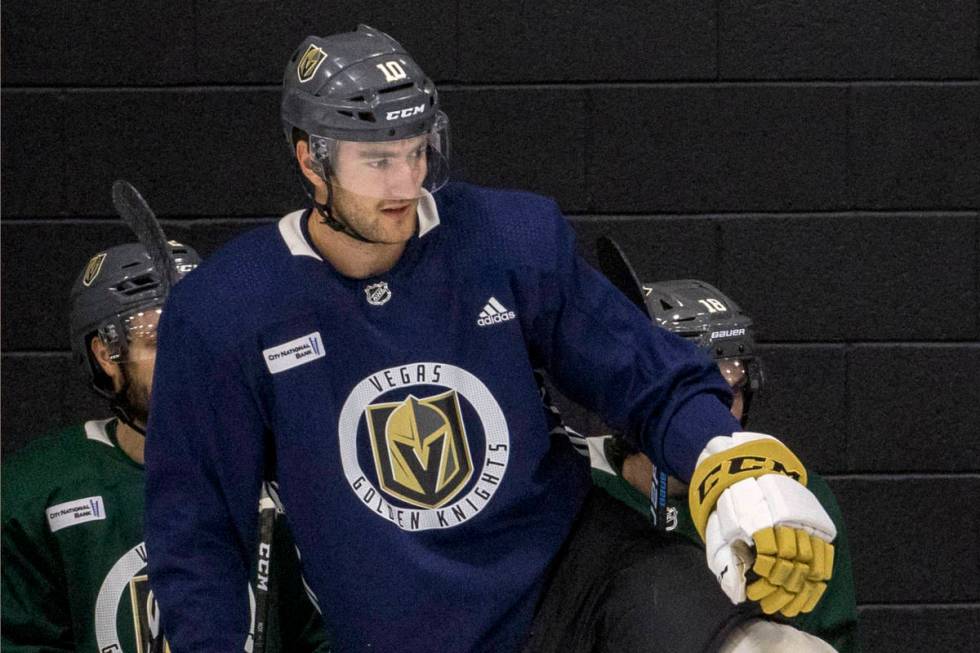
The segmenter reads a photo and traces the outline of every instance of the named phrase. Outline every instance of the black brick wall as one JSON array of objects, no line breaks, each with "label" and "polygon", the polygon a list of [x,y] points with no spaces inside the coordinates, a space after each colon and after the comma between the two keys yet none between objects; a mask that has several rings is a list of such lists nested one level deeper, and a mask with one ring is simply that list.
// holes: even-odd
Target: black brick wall
[{"label": "black brick wall", "polygon": [[[350,2],[55,2],[4,2],[2,9],[2,397],[3,451],[9,453],[40,432],[104,412],[80,383],[68,353],[66,307],[69,283],[92,252],[131,238],[110,211],[109,184],[120,176],[134,181],[156,208],[168,233],[208,254],[233,235],[298,206],[302,198],[279,131],[277,87],[283,63],[303,36],[372,23],[398,37],[439,82],[453,126],[455,176],[479,183],[529,189],[555,196],[570,216],[587,258],[597,235],[612,234],[623,244],[646,280],[697,276],[716,284],[739,301],[760,323],[770,384],[755,405],[754,427],[781,435],[832,482],[848,520],[866,651],[968,650],[980,628],[980,307],[980,14],[977,0],[855,2],[778,0],[631,0],[610,6],[582,0],[478,3],[444,0],[395,6],[382,0]],[[579,424],[599,428],[589,416],[577,415]]]}]

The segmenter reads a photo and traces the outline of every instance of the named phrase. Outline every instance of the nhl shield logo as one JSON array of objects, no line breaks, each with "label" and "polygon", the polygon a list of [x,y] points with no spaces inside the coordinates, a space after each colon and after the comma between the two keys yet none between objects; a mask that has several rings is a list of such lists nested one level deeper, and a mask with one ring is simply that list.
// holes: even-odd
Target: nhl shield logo
[{"label": "nhl shield logo", "polygon": [[387,282],[379,282],[365,287],[365,291],[368,303],[375,306],[381,306],[390,300],[392,294],[388,286]]},{"label": "nhl shield logo", "polygon": [[91,258],[86,267],[84,272],[82,281],[84,286],[88,287],[92,284],[100,272],[102,266],[107,254],[104,252],[96,255]]},{"label": "nhl shield logo", "polygon": [[297,64],[297,75],[300,83],[304,83],[308,82],[313,78],[322,62],[327,58],[327,53],[321,48],[311,43]]},{"label": "nhl shield logo", "polygon": [[366,414],[372,449],[380,486],[387,493],[410,504],[423,508],[438,508],[453,500],[473,475],[473,466],[456,391],[450,391],[420,399],[410,394],[403,401],[369,405]]}]

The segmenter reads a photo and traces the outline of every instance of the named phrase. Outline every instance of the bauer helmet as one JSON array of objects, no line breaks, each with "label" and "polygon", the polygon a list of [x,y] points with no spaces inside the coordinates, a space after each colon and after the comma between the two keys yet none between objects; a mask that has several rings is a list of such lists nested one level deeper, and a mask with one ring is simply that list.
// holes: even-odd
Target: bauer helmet
[{"label": "bauer helmet", "polygon": [[308,137],[315,170],[326,180],[335,175],[338,143],[346,141],[365,143],[400,141],[425,136],[427,172],[420,186],[430,192],[435,192],[447,182],[449,153],[448,118],[441,110],[436,86],[399,43],[387,34],[365,25],[360,25],[356,31],[323,37],[309,36],[295,50],[286,67],[284,75],[281,114],[285,135],[291,149],[295,147],[294,129]]},{"label": "bauer helmet", "polygon": [[693,342],[710,353],[715,359],[754,355],[755,344],[751,335],[752,321],[735,303],[714,286],[702,281],[690,279],[648,283],[642,287],[648,311],[657,324]]},{"label": "bauer helmet", "polygon": [[[70,300],[70,336],[73,358],[97,393],[111,400],[116,396],[111,380],[103,371],[91,353],[90,344],[93,337],[99,336],[106,345],[113,361],[125,361],[129,344],[133,338],[156,339],[156,321],[143,319],[147,312],[160,311],[166,297],[166,288],[145,247],[141,244],[131,243],[112,247],[92,257],[73,285]],[[179,278],[198,266],[200,258],[194,249],[170,240],[168,244],[174,259]]]},{"label": "bauer helmet", "polygon": [[753,323],[749,316],[733,301],[715,287],[703,281],[687,279],[643,284],[642,289],[647,311],[658,325],[690,341],[709,354],[718,362],[720,370],[728,382],[742,391],[744,399],[743,424],[747,417],[752,394],[761,389],[764,382],[764,374],[753,336]]}]

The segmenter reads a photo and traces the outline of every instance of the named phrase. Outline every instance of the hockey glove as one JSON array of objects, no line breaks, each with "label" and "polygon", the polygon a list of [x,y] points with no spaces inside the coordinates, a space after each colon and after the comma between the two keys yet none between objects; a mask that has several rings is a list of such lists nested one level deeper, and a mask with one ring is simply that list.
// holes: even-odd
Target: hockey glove
[{"label": "hockey glove", "polygon": [[700,455],[689,487],[689,501],[695,526],[705,542],[708,565],[733,603],[740,603],[747,598],[758,602],[766,614],[780,613],[788,618],[811,611],[824,593],[833,568],[835,527],[827,513],[806,486],[806,470],[796,456],[777,439],[764,434],[742,432],[713,438]]}]

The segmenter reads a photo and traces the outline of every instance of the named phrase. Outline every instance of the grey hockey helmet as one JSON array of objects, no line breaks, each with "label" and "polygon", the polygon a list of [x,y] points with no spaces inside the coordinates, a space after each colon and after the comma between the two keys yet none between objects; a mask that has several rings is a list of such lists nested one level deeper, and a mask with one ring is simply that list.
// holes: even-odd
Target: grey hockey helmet
[{"label": "grey hockey helmet", "polygon": [[658,325],[689,340],[708,353],[718,362],[721,373],[731,385],[743,392],[743,425],[747,418],[753,394],[763,387],[764,374],[753,336],[753,322],[736,303],[715,287],[703,281],[689,279],[642,284],[646,309]]},{"label": "grey hockey helmet", "polygon": [[[98,334],[107,346],[113,360],[125,360],[129,344],[133,338],[155,339],[156,319],[146,319],[151,312],[159,313],[166,296],[166,288],[145,247],[141,244],[131,243],[112,247],[93,256],[74,282],[70,297],[70,338],[73,358],[97,393],[109,399],[114,398],[114,389],[109,378],[94,359],[90,349],[90,340]],[[201,261],[195,249],[170,240],[168,245],[174,258],[176,269],[180,277],[193,270]]]},{"label": "grey hockey helmet", "polygon": [[[309,139],[311,154],[315,163],[321,166],[320,174],[337,176],[338,147],[344,142],[364,143],[401,142],[416,156],[426,154],[426,168],[421,187],[430,192],[437,190],[447,181],[449,152],[448,119],[441,110],[437,91],[434,83],[395,39],[380,31],[361,24],[357,30],[324,37],[308,36],[295,50],[284,71],[281,116],[287,141],[293,147],[293,129],[303,132]],[[360,189],[351,189],[369,196],[382,196],[383,190],[367,193]],[[419,152],[415,146],[418,142],[424,146]]]},{"label": "grey hockey helmet", "polygon": [[715,287],[703,281],[690,279],[648,283],[642,285],[645,303],[650,314],[659,325],[690,340],[717,359],[755,355],[755,344],[752,335],[752,320],[736,303]]}]

